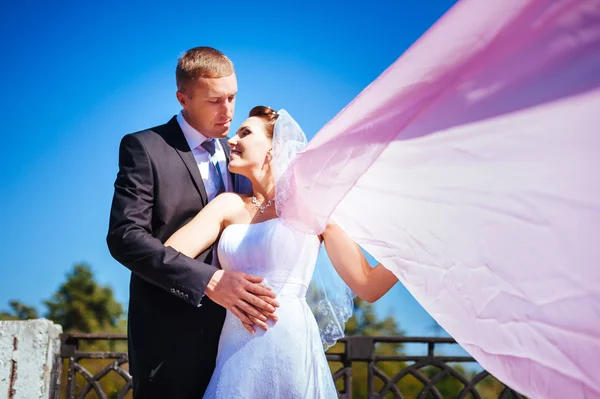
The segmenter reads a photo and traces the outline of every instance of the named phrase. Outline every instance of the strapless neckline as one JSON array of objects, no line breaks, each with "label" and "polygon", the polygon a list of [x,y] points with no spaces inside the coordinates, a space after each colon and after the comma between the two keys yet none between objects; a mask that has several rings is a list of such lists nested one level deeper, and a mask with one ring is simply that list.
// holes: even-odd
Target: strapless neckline
[{"label": "strapless neckline", "polygon": [[238,232],[240,228],[244,229],[241,231],[247,231],[253,226],[262,226],[260,227],[270,226],[272,221],[279,220],[281,219],[277,218],[273,218],[261,222],[244,224],[246,223],[233,223],[225,227],[221,233],[221,238],[226,235],[226,232],[231,229],[232,230],[237,229]]},{"label": "strapless neckline", "polygon": [[216,364],[212,379],[204,397],[216,399],[235,398],[338,398],[323,349],[317,323],[306,298],[321,245],[318,237],[295,229],[279,218],[272,218],[261,222],[244,224],[231,224],[223,230],[217,248],[217,255],[222,269],[263,277],[263,284],[272,289],[280,304],[277,313],[280,319],[266,331],[257,327],[255,335],[249,333],[231,312],[227,312],[220,339]]},{"label": "strapless neckline", "polygon": [[260,222],[254,223],[233,223],[227,226],[224,230],[232,226],[253,226],[266,224],[269,222],[281,219],[278,217],[275,218],[269,219]]}]

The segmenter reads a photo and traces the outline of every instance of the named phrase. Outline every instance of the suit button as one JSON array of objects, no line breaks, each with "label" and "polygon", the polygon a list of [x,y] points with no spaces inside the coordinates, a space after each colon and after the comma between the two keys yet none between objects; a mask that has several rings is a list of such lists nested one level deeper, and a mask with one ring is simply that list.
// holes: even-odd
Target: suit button
[{"label": "suit button", "polygon": [[171,288],[170,292],[171,290],[171,293],[175,294],[176,290],[173,288]]},{"label": "suit button", "polygon": [[185,294],[184,297],[187,301],[188,298],[188,294]]}]

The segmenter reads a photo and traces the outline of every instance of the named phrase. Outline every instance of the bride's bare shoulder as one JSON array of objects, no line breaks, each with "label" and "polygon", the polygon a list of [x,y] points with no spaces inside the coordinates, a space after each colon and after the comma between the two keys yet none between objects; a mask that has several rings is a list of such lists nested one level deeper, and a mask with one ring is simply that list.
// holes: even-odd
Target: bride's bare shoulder
[{"label": "bride's bare shoulder", "polygon": [[220,194],[209,203],[209,206],[217,212],[219,212],[223,215],[223,219],[227,224],[236,222],[241,218],[242,220],[247,213],[245,209],[246,203],[248,196],[230,192],[226,192]]},{"label": "bride's bare shoulder", "polygon": [[230,192],[225,192],[218,195],[212,202],[216,202],[220,206],[224,205],[230,207],[243,207],[247,200],[249,196]]}]

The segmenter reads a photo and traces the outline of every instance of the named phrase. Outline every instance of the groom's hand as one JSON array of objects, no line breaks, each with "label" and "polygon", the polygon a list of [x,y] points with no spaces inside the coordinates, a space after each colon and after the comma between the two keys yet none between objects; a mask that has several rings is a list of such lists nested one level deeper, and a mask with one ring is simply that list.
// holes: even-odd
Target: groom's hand
[{"label": "groom's hand", "polygon": [[255,324],[266,330],[268,329],[266,322],[269,317],[277,322],[277,317],[274,313],[279,304],[275,299],[276,295],[269,288],[262,285],[263,278],[239,272],[231,271],[218,270],[213,276],[207,286],[205,293],[211,300],[232,312],[235,316],[239,318],[246,328]]}]

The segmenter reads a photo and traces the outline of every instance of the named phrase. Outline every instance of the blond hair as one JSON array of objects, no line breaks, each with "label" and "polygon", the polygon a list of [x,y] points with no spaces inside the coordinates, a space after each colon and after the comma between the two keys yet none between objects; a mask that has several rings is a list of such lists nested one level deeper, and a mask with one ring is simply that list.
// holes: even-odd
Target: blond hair
[{"label": "blond hair", "polygon": [[230,59],[221,52],[213,48],[205,46],[191,48],[179,58],[176,69],[176,81],[178,91],[185,92],[186,86],[191,82],[199,78],[220,78],[232,75],[234,72],[234,66]]}]

